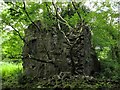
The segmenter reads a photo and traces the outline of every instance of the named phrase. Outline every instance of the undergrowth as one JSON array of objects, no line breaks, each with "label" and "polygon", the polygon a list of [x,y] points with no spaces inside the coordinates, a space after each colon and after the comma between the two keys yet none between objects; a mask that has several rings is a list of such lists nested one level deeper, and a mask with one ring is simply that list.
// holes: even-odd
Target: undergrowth
[{"label": "undergrowth", "polygon": [[119,65],[114,66],[109,64],[109,65],[105,63],[103,64],[102,62],[103,68],[101,69],[103,69],[100,75],[97,77],[96,78],[87,76],[87,77],[82,76],[72,77],[71,76],[63,79],[54,78],[54,75],[51,79],[45,80],[40,79],[38,82],[34,82],[34,80],[33,80],[29,83],[20,84],[19,80],[24,80],[21,78],[19,78],[23,76],[23,70],[22,63],[17,64],[13,63],[9,63],[5,62],[6,63],[0,63],[0,75],[2,75],[2,87],[5,88],[27,88],[25,87],[30,88],[94,88],[109,87],[109,88],[114,87],[119,87],[119,78],[118,80],[119,74],[119,70],[118,70]]},{"label": "undergrowth", "polygon": [[3,89],[5,86],[5,88],[16,87],[17,84],[18,86],[18,77],[22,74],[23,68],[22,67],[22,63],[17,64],[13,63],[2,62],[0,66],[0,74],[2,77],[2,85]]}]

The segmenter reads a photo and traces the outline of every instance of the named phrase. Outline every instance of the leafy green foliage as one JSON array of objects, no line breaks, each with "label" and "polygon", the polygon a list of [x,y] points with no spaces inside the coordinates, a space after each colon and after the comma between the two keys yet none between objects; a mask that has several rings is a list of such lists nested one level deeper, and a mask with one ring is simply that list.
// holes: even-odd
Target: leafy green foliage
[{"label": "leafy green foliage", "polygon": [[[66,20],[71,27],[75,28],[77,23],[80,22],[80,17],[79,19],[78,12],[84,20],[84,22],[85,22],[90,26],[92,35],[92,42],[93,46],[96,50],[98,57],[99,61],[101,62],[102,70],[100,78],[106,78],[119,79],[120,73],[120,68],[120,40],[120,33],[119,29],[120,25],[118,27],[117,18],[119,17],[119,13],[118,12],[113,10],[113,6],[117,6],[115,2],[114,4],[109,3],[109,0],[104,1],[106,2],[102,2],[100,7],[96,1],[94,4],[97,7],[95,11],[89,9],[81,3],[77,3],[76,6],[78,8],[76,12],[72,4],[73,3],[57,3],[58,7],[61,9],[60,14],[64,20]],[[25,12],[24,7],[22,2],[10,3],[12,2],[6,2],[6,8],[1,12],[0,16],[1,20],[0,24],[0,35],[1,35],[3,39],[2,44],[2,50],[3,58],[21,58],[22,50],[22,48],[24,44],[17,32],[13,29],[15,28],[20,34],[23,38],[24,40],[24,32],[28,25],[32,23]],[[29,16],[33,22],[37,20],[41,20],[45,28],[49,26],[49,28],[53,25],[57,25],[56,18],[56,14],[55,10],[54,10],[51,2],[38,3],[32,2],[27,2],[26,5],[26,11],[28,12]],[[3,69],[2,74],[4,75],[3,79],[7,80],[10,76],[18,74],[21,69],[19,69],[17,65],[11,64],[5,64],[1,66],[0,70]],[[77,81],[78,83],[73,82],[72,85],[63,81],[64,85],[64,87],[77,87],[79,86],[84,87],[89,84],[84,83],[84,81],[81,85],[81,81]],[[95,84],[95,88],[104,85],[106,86],[111,84],[108,83],[99,83],[99,82]],[[61,25],[61,27],[66,25],[64,24],[59,24]],[[9,25],[11,24],[14,28],[13,28]],[[65,28],[66,31],[69,28]],[[9,84],[12,81],[8,81]],[[54,82],[54,83],[58,83],[58,81]],[[49,86],[48,84],[50,83],[47,83],[48,87]],[[57,87],[57,84],[56,85],[55,87]],[[92,86],[87,86],[90,87]]]},{"label": "leafy green foliage", "polygon": [[18,55],[19,57],[22,52],[23,43],[19,37],[16,35],[12,33],[14,32],[9,32],[7,33],[8,39],[3,42],[2,45],[3,50],[2,51],[6,58],[9,57],[11,57],[14,56],[12,57],[16,56],[17,57]]}]

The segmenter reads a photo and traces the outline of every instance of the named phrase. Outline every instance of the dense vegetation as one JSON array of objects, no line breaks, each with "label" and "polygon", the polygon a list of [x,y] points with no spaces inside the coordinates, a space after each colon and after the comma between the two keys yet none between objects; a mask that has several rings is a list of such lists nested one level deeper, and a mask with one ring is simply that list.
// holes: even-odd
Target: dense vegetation
[{"label": "dense vegetation", "polygon": [[[44,87],[65,87],[70,88],[79,87],[84,88],[84,87],[88,88],[105,87],[112,87],[115,85],[117,86],[120,80],[120,30],[117,28],[120,28],[119,24],[118,23],[118,19],[119,15],[118,8],[119,3],[117,2],[111,2],[108,0],[104,1],[106,2],[92,2],[93,6],[92,8],[85,6],[88,1],[81,2],[72,4],[70,1],[70,3],[66,2],[66,3],[57,2],[56,5],[60,7],[58,8],[61,21],[60,22],[67,25],[70,28],[75,28],[77,23],[81,21],[83,21],[89,25],[91,29],[92,37],[92,43],[102,67],[101,70],[100,74],[93,79],[90,79],[94,77],[85,78],[79,77],[81,79],[69,77],[72,79],[68,80],[62,80],[52,79],[53,81],[48,80],[48,81],[39,82],[35,82],[35,84],[31,84],[35,87],[41,88],[41,86]],[[22,81],[20,81],[22,74],[22,48],[24,44],[24,30],[26,30],[29,25],[30,24],[37,20],[41,20],[44,26],[50,28],[51,26],[56,24],[57,22],[55,18],[56,13],[53,7],[54,7],[52,2],[34,3],[36,2],[27,1],[26,3],[20,2],[4,2],[3,5],[3,10],[1,11],[0,18],[1,19],[0,26],[0,35],[3,39],[1,43],[2,47],[2,62],[4,63],[0,63],[0,74],[2,74],[3,87],[31,87],[30,83],[28,83],[24,85],[18,84]]]}]

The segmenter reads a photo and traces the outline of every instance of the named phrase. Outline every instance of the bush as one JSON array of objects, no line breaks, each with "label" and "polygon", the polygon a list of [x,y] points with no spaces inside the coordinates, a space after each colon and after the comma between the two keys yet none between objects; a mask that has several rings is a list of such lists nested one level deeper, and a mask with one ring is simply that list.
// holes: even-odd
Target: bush
[{"label": "bush", "polygon": [[110,60],[111,61],[106,61],[108,60],[104,61],[101,61],[101,65],[102,69],[101,76],[105,78],[114,79],[114,80],[119,79],[120,73],[120,64],[118,62]]}]

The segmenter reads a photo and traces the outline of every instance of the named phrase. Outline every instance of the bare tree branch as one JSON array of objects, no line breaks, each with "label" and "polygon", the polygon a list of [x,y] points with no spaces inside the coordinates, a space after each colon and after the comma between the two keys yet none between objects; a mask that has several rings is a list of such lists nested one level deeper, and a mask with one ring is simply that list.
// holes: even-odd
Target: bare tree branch
[{"label": "bare tree branch", "polygon": [[31,59],[39,62],[52,64],[53,65],[56,67],[58,66],[52,61],[54,60],[45,61],[47,60],[42,60],[38,58],[33,57],[35,56],[29,55],[28,56],[21,58],[24,59]]},{"label": "bare tree branch", "polygon": [[18,35],[22,41],[26,44],[26,42],[24,38],[22,37],[20,33],[14,26],[7,22],[3,20],[3,22],[7,24],[13,28],[14,30]]},{"label": "bare tree branch", "polygon": [[23,0],[23,2],[24,8],[23,6],[24,11],[29,19],[32,23],[37,29],[39,32],[40,30],[39,26],[34,23],[30,17],[26,9],[25,0]]},{"label": "bare tree branch", "polygon": [[[70,47],[70,53],[69,51],[70,55],[70,56],[72,67],[71,71],[73,75],[74,73],[75,75],[75,64],[73,59],[72,48],[73,50],[73,45],[71,45],[69,40],[65,33],[61,30],[60,25],[59,25],[58,25],[59,29],[63,34],[68,43]],[[60,16],[57,11],[57,9],[53,1],[52,3],[55,9],[56,13],[56,18],[58,23],[59,24],[58,20],[58,16],[59,18]],[[63,18],[63,20],[64,20],[64,19]]]},{"label": "bare tree branch", "polygon": [[66,25],[70,28],[72,28],[64,18],[62,18],[62,17],[59,13],[56,5],[53,0],[52,2],[53,7],[54,6],[56,13],[56,17],[59,21],[60,19],[60,22],[64,22],[62,23]]},{"label": "bare tree branch", "polygon": [[[34,23],[30,17],[26,9],[25,1],[23,0],[24,10],[27,16],[32,23],[37,29],[39,32],[40,30],[39,26]],[[45,43],[43,43],[44,45],[44,47],[46,51],[47,56],[49,60],[52,60],[52,58],[51,58],[47,49],[45,45]],[[42,37],[41,39],[44,41]]]},{"label": "bare tree branch", "polygon": [[60,25],[59,24],[59,16],[67,25],[67,21],[66,21],[62,18],[58,12],[57,8],[53,1],[52,2],[52,3],[55,9],[56,13],[56,17],[58,25],[59,30],[64,36],[67,41],[69,46],[71,46],[70,42],[66,35],[61,29]]},{"label": "bare tree branch", "polygon": [[48,4],[49,3],[45,2],[47,9],[48,13],[51,14],[54,18],[55,15],[51,12],[52,10]]},{"label": "bare tree branch", "polygon": [[77,7],[75,6],[75,2],[73,2],[73,0],[72,1],[72,4],[78,15],[81,21],[82,21],[82,18],[79,12],[78,11]]}]

